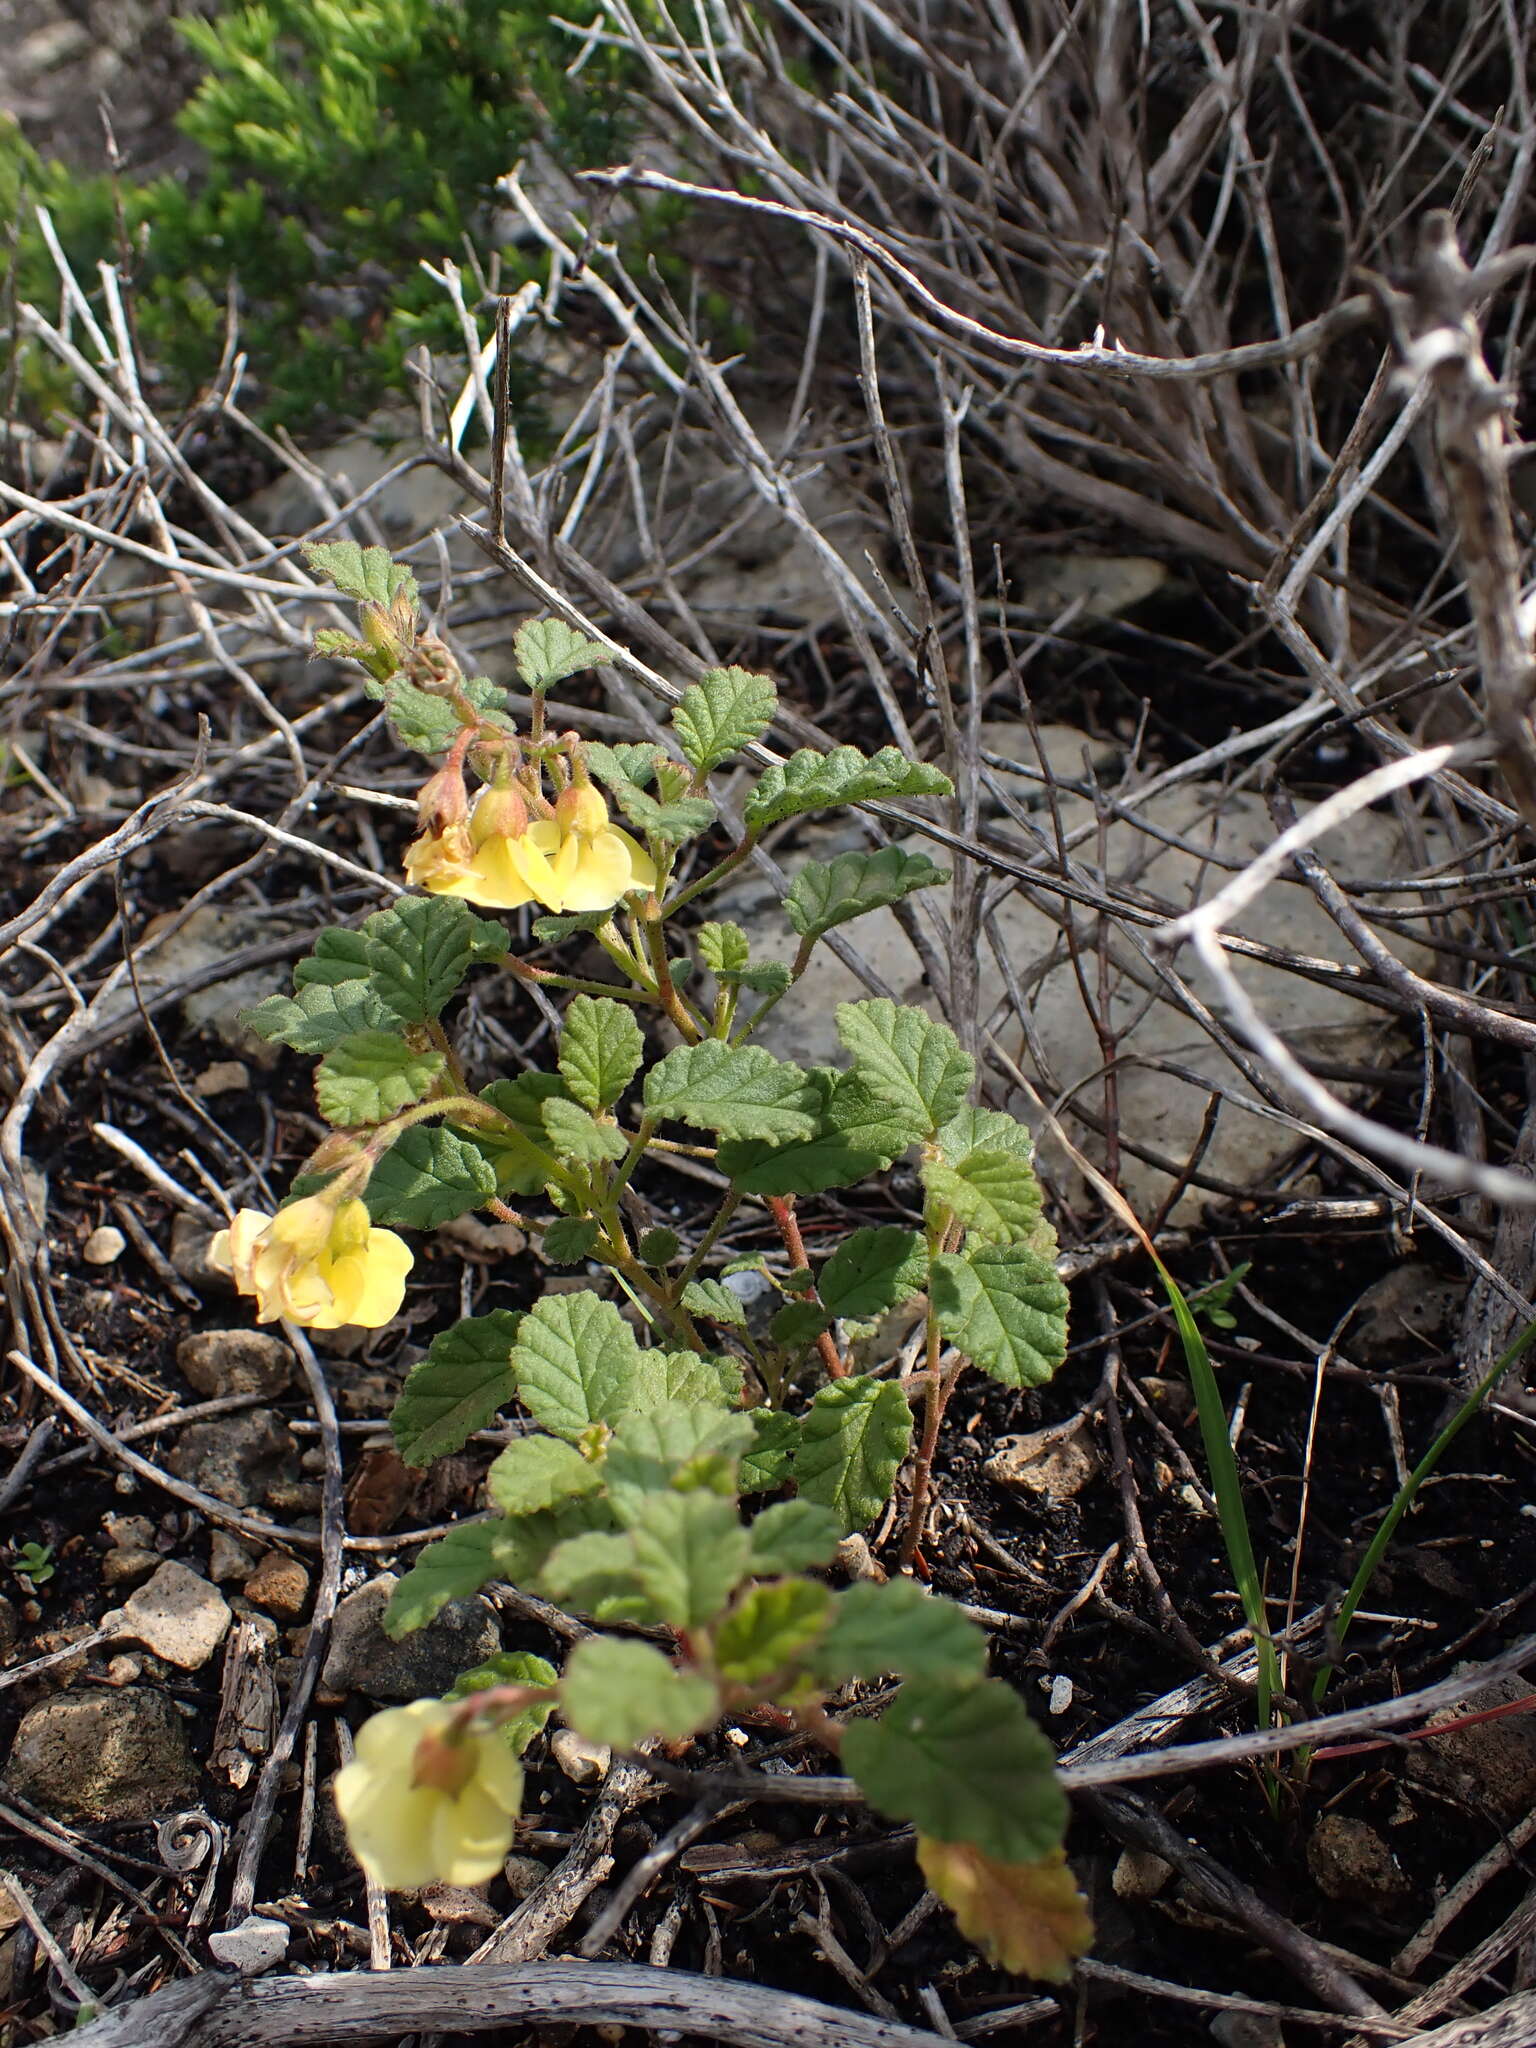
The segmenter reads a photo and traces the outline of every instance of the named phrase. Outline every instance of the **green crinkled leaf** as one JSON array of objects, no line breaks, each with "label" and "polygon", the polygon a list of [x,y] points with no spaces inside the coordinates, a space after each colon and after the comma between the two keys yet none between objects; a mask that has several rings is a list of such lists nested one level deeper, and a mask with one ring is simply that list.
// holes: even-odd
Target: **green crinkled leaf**
[{"label": "green crinkled leaf", "polygon": [[673,713],[672,724],[685,756],[698,774],[708,773],[768,731],[777,707],[777,692],[770,678],[734,666],[710,670],[686,691]]},{"label": "green crinkled leaf", "polygon": [[260,1036],[308,1055],[322,1054],[351,1036],[395,1024],[395,1017],[368,982],[350,978],[333,985],[318,981],[301,986],[294,997],[277,994],[238,1014],[240,1023]]},{"label": "green crinkled leaf", "polygon": [[894,1226],[855,1229],[820,1270],[817,1284],[821,1302],[836,1317],[862,1319],[883,1313],[922,1289],[927,1279],[927,1249],[920,1234]]},{"label": "green crinkled leaf", "polygon": [[615,1306],[589,1290],[544,1297],[522,1320],[511,1358],[519,1395],[533,1417],[554,1434],[575,1440],[595,1422],[610,1424],[653,1393],[658,1375]]},{"label": "green crinkled leaf", "polygon": [[703,1490],[649,1494],[638,1505],[630,1531],[640,1577],[663,1622],[684,1629],[708,1624],[718,1616],[750,1569],[750,1538],[739,1519],[734,1497]]},{"label": "green crinkled leaf", "polygon": [[498,1309],[482,1316],[464,1320],[435,1336],[425,1357],[410,1369],[389,1422],[400,1457],[409,1465],[422,1466],[460,1449],[474,1431],[488,1425],[517,1392],[510,1359],[520,1317]]},{"label": "green crinkled leaf", "polygon": [[954,1116],[974,1082],[974,1063],[948,1028],[927,1017],[921,1010],[882,998],[837,1005],[837,1032],[853,1059],[855,1073],[881,1098],[920,1126],[920,1136],[930,1137]]},{"label": "green crinkled leaf", "polygon": [[558,1218],[544,1229],[540,1242],[540,1251],[546,1262],[555,1265],[572,1265],[581,1263],[588,1257],[599,1234],[599,1225],[590,1218]]},{"label": "green crinkled leaf", "polygon": [[744,1373],[739,1362],[731,1358],[681,1351],[677,1352],[657,1352],[652,1354],[662,1375],[660,1399],[735,1408],[741,1399]]},{"label": "green crinkled leaf", "polygon": [[460,1524],[445,1536],[425,1546],[405,1576],[395,1585],[381,1621],[387,1635],[397,1640],[428,1624],[449,1601],[472,1596],[487,1582],[504,1576],[505,1567],[501,1549],[502,1523],[498,1520]]},{"label": "green crinkled leaf", "polygon": [[664,758],[663,750],[653,743],[606,743],[589,741],[585,743],[585,756],[589,771],[613,789],[625,783],[642,788],[654,779],[658,761]]},{"label": "green crinkled leaf", "polygon": [[704,1490],[735,1501],[737,1461],[753,1440],[751,1419],[713,1404],[704,1405],[676,1399],[651,1403],[620,1418],[607,1448],[604,1477],[612,1510],[620,1523],[629,1527],[641,1518],[647,1496],[670,1490],[680,1492]]},{"label": "green crinkled leaf", "polygon": [[855,1073],[815,1068],[808,1077],[817,1091],[819,1128],[813,1137],[775,1147],[750,1142],[721,1145],[716,1163],[744,1193],[763,1195],[809,1194],[853,1184],[891,1164],[923,1135],[912,1115],[886,1101]]},{"label": "green crinkled leaf", "polygon": [[345,1127],[379,1124],[427,1095],[447,1071],[444,1056],[434,1049],[417,1050],[396,1034],[384,1031],[368,1031],[346,1038],[327,1053],[315,1073],[316,1100],[321,1113],[333,1125]]},{"label": "green crinkled leaf", "polygon": [[755,1575],[791,1573],[829,1564],[844,1533],[836,1512],[803,1498],[775,1504],[756,1516],[750,1526],[752,1569]]},{"label": "green crinkled leaf", "polygon": [[987,1667],[987,1637],[952,1602],[924,1591],[915,1580],[897,1577],[885,1583],[861,1582],[839,1594],[831,1624],[810,1661],[813,1674],[830,1687],[855,1679],[873,1679],[892,1674],[908,1677],[949,1678],[983,1677]]},{"label": "green crinkled leaf", "polygon": [[729,921],[714,921],[701,924],[694,935],[702,964],[719,978],[726,981],[736,978],[749,966],[751,951],[748,935],[740,925]]},{"label": "green crinkled leaf", "polygon": [[953,794],[953,784],[940,770],[909,760],[896,746],[887,746],[870,758],[853,746],[841,746],[824,755],[812,749],[799,749],[783,763],[768,767],[745,804],[743,821],[754,834],[785,818],[808,811],[847,804],[907,797]]},{"label": "green crinkled leaf", "polygon": [[675,845],[696,837],[708,829],[715,815],[715,805],[711,799],[701,796],[678,797],[662,802],[631,784],[616,784],[613,793],[623,813],[636,830],[650,837]]},{"label": "green crinkled leaf", "polygon": [[699,1673],[680,1671],[659,1651],[646,1643],[602,1636],[578,1644],[567,1661],[561,1684],[561,1711],[568,1724],[588,1740],[627,1751],[654,1737],[677,1742],[712,1723],[720,1709],[715,1687]]},{"label": "green crinkled leaf", "polygon": [[780,1410],[759,1408],[749,1411],[755,1434],[753,1443],[741,1460],[738,1473],[738,1483],[742,1495],[774,1492],[788,1482],[794,1454],[801,1440],[799,1419]]},{"label": "green crinkled leaf", "polygon": [[942,1334],[985,1372],[1003,1384],[1015,1387],[1042,1385],[1052,1377],[1066,1355],[1068,1292],[1050,1264],[1031,1248],[1021,1245],[984,1246],[961,1256],[945,1254],[933,1259],[930,1277],[930,1295]]},{"label": "green crinkled leaf", "polygon": [[506,1516],[525,1516],[549,1509],[566,1501],[600,1493],[605,1481],[601,1470],[582,1456],[575,1446],[551,1435],[540,1434],[523,1437],[506,1446],[490,1467],[486,1482],[492,1499]]},{"label": "green crinkled leaf", "polygon": [[676,1258],[681,1249],[681,1240],[676,1232],[664,1226],[657,1226],[643,1232],[636,1244],[637,1255],[645,1265],[661,1271]]},{"label": "green crinkled leaf", "polygon": [[600,1122],[578,1104],[559,1096],[551,1096],[541,1105],[541,1115],[547,1134],[547,1146],[560,1160],[588,1164],[623,1158],[629,1149],[627,1141],[614,1124]]},{"label": "green crinkled leaf", "polygon": [[817,1391],[801,1424],[801,1440],[790,1469],[800,1497],[832,1508],[848,1533],[864,1528],[889,1500],[897,1470],[909,1451],[913,1417],[905,1394],[897,1383],[860,1376],[835,1381]]},{"label": "green crinkled leaf", "polygon": [[748,1588],[721,1623],[715,1637],[715,1658],[722,1677],[753,1686],[793,1665],[809,1649],[826,1624],[833,1597],[828,1588],[808,1579],[793,1578]]},{"label": "green crinkled leaf", "polygon": [[938,1133],[939,1153],[946,1163],[957,1166],[969,1153],[977,1151],[1003,1152],[1026,1163],[1033,1161],[1034,1146],[1031,1134],[1025,1125],[1006,1113],[966,1103]]},{"label": "green crinkled leaf", "polygon": [[850,1720],[845,1729],[840,1759],[874,1804],[891,1817],[912,1821],[925,1834],[944,1842],[966,1842],[1003,1861],[1024,1862],[1043,1857],[1060,1845],[1067,1818],[1066,1797],[1056,1776],[1052,1746],[1030,1719],[1019,1697],[1000,1680],[908,1679],[879,1721]]},{"label": "green crinkled leaf", "polygon": [[770,1318],[769,1333],[773,1342],[787,1349],[801,1349],[808,1345],[830,1326],[833,1316],[819,1303],[796,1301],[783,1306]]},{"label": "green crinkled leaf", "polygon": [[633,1079],[644,1056],[644,1037],[630,1009],[615,1000],[576,994],[567,1009],[561,1030],[559,1068],[571,1096],[590,1111],[597,1112],[613,1107]]},{"label": "green crinkled leaf", "polygon": [[979,1150],[969,1152],[953,1167],[939,1158],[923,1162],[922,1175],[930,1200],[939,1211],[948,1210],[965,1226],[970,1243],[999,1245],[1029,1240],[1041,1217],[1043,1194],[1031,1164],[1010,1152]]},{"label": "green crinkled leaf", "polygon": [[610,660],[610,651],[598,642],[592,641],[559,619],[549,618],[523,622],[513,636],[514,661],[520,678],[530,691],[541,693],[568,676]]},{"label": "green crinkled leaf", "polygon": [[364,1195],[375,1224],[432,1229],[480,1206],[497,1193],[496,1172],[473,1142],[448,1128],[419,1125],[404,1132],[376,1163]]},{"label": "green crinkled leaf", "polygon": [[311,955],[298,961],[294,966],[293,977],[296,989],[315,984],[336,985],[366,977],[370,966],[368,938],[363,931],[344,927],[327,927],[317,935]]},{"label": "green crinkled leaf", "polygon": [[303,543],[303,553],[314,573],[330,581],[340,593],[360,602],[370,602],[386,606],[399,594],[414,604],[419,596],[416,578],[410,568],[394,562],[386,548],[378,546],[363,547],[351,540]]},{"label": "green crinkled leaf", "polygon": [[611,910],[589,912],[569,913],[542,916],[534,920],[532,930],[538,939],[547,944],[559,943],[576,934],[590,934],[599,930],[613,915]]},{"label": "green crinkled leaf", "polygon": [[561,1076],[531,1070],[509,1080],[495,1081],[481,1091],[481,1098],[499,1111],[516,1127],[515,1132],[479,1131],[475,1137],[496,1170],[498,1192],[532,1195],[544,1188],[551,1177],[550,1139],[541,1114],[544,1102],[567,1093]]},{"label": "green crinkled leaf", "polygon": [[610,1619],[622,1618],[653,1625],[661,1620],[660,1612],[644,1590],[630,1535],[611,1531],[592,1531],[573,1536],[551,1547],[530,1576],[542,1593],[564,1607]]},{"label": "green crinkled leaf", "polygon": [[816,1131],[817,1091],[800,1067],[778,1060],[758,1047],[733,1048],[715,1039],[675,1049],[647,1072],[643,1091],[646,1113],[655,1118],[674,1118],[695,1127],[716,1131],[726,1138],[763,1140],[774,1144],[811,1137]]},{"label": "green crinkled leaf", "polygon": [[950,873],[934,865],[925,855],[908,853],[898,846],[886,846],[872,852],[842,854],[829,862],[809,861],[800,868],[783,902],[790,925],[804,939],[818,939],[831,929],[875,909],[895,903],[918,890],[948,882]]},{"label": "green crinkled leaf", "polygon": [[[468,1698],[475,1692],[501,1686],[522,1685],[554,1688],[558,1681],[556,1669],[543,1658],[526,1651],[501,1652],[456,1678],[445,1697],[452,1702]],[[516,1756],[521,1756],[544,1726],[554,1708],[555,1701],[528,1705],[510,1718],[498,1722],[500,1736]]]},{"label": "green crinkled leaf", "polygon": [[402,1023],[409,1025],[434,1020],[458,987],[473,958],[479,928],[500,930],[475,917],[461,900],[447,896],[405,897],[369,918],[364,926],[369,952],[369,983],[385,1006]]},{"label": "green crinkled leaf", "polygon": [[745,1328],[747,1317],[739,1295],[715,1279],[691,1281],[683,1290],[682,1305],[690,1314],[733,1327]]}]

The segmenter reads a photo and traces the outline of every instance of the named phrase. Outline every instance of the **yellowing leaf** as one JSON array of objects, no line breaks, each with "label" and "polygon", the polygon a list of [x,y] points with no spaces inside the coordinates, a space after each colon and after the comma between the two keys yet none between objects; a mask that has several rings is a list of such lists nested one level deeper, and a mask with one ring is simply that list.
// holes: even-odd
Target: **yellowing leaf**
[{"label": "yellowing leaf", "polygon": [[967,1843],[946,1843],[918,1834],[917,1859],[931,1890],[951,1909],[962,1932],[993,1962],[1019,1975],[1059,1983],[1068,1980],[1074,1960],[1087,1953],[1093,1938],[1093,1922],[1061,1848],[1031,1863],[1002,1863]]}]

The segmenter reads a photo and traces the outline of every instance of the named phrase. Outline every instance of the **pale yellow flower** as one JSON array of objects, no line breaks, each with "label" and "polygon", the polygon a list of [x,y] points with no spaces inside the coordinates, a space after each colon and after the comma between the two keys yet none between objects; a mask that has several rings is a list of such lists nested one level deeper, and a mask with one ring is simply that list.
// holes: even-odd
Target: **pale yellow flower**
[{"label": "pale yellow flower", "polygon": [[536,901],[556,913],[607,910],[632,891],[654,889],[657,877],[653,862],[636,840],[612,823],[601,794],[589,786],[565,790],[557,801],[554,818],[529,822],[516,792],[487,789],[478,798],[467,824],[424,833],[406,850],[405,865],[409,880],[432,893],[455,895],[488,908],[511,909]]},{"label": "pale yellow flower", "polygon": [[355,1757],[337,1776],[333,1792],[353,1853],[367,1874],[385,1889],[417,1888],[434,1882],[468,1886],[486,1882],[502,1868],[521,1804],[523,1771],[499,1729],[467,1730],[450,1741],[446,1734],[457,1718],[453,1705],[427,1699],[376,1714],[357,1732]]},{"label": "pale yellow flower", "polygon": [[514,860],[512,849],[528,825],[527,807],[515,789],[483,789],[466,821],[423,832],[407,849],[404,864],[409,881],[431,893],[457,896],[487,908],[514,909],[534,901],[536,896]]},{"label": "pale yellow flower", "polygon": [[273,1216],[243,1208],[209,1246],[209,1262],[233,1277],[240,1292],[256,1299],[260,1323],[286,1318],[306,1328],[331,1329],[352,1325],[378,1329],[391,1321],[399,1311],[413,1256],[405,1241],[392,1232],[372,1226],[365,1202],[355,1197],[335,1204],[318,1195],[296,1200]]},{"label": "pale yellow flower", "polygon": [[606,803],[595,788],[578,786],[565,790],[557,801],[555,819],[531,823],[524,834],[512,843],[515,862],[536,899],[552,911],[576,913],[609,909],[632,891],[654,889],[657,877],[654,865],[645,850],[626,832],[611,824]]}]

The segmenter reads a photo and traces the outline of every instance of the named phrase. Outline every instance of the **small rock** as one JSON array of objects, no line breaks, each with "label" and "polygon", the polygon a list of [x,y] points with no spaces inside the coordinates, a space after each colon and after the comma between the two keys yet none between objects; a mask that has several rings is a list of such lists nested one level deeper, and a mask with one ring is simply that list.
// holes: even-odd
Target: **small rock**
[{"label": "small rock", "polygon": [[210,1541],[209,1577],[220,1584],[237,1580],[244,1581],[254,1572],[256,1560],[253,1551],[224,1529],[214,1529]]},{"label": "small rock", "polygon": [[431,1920],[439,1924],[477,1926],[488,1929],[498,1926],[501,1917],[482,1894],[469,1888],[445,1883],[435,1883],[422,1888],[418,1896],[419,1902]]},{"label": "small rock", "polygon": [[82,1257],[87,1264],[100,1267],[111,1265],[121,1257],[127,1246],[127,1238],[116,1226],[104,1225],[93,1230],[87,1238],[82,1248]]},{"label": "small rock", "polygon": [[270,1413],[258,1412],[217,1417],[187,1427],[168,1460],[173,1473],[225,1503],[244,1507],[265,1499],[274,1485],[297,1474],[298,1446],[288,1429]]},{"label": "small rock", "polygon": [[131,1653],[113,1655],[108,1661],[104,1673],[105,1683],[115,1687],[122,1687],[134,1684],[143,1676],[144,1667],[143,1658]]},{"label": "small rock", "polygon": [[179,1276],[200,1292],[221,1291],[227,1294],[234,1292],[233,1281],[228,1273],[209,1263],[208,1252],[216,1232],[185,1213],[178,1211],[172,1223],[169,1257],[172,1266]]},{"label": "small rock", "polygon": [[141,1821],[188,1805],[196,1796],[197,1778],[180,1715],[167,1697],[146,1687],[61,1694],[34,1708],[21,1722],[5,1771],[5,1783],[55,1817],[90,1821]]},{"label": "small rock", "polygon": [[[1443,1726],[1448,1732],[1408,1745],[1407,1764],[1410,1775],[1441,1782],[1459,1795],[1487,1805],[1508,1821],[1522,1818],[1536,1803],[1536,1691],[1516,1677],[1491,1683],[1470,1694],[1460,1709],[1432,1716],[1432,1725]],[[1530,1702],[1533,1711],[1515,1712],[1459,1728],[1460,1717],[1480,1714],[1521,1701]]]},{"label": "small rock", "polygon": [[611,1766],[612,1754],[609,1745],[593,1743],[569,1728],[560,1728],[549,1738],[550,1755],[567,1777],[576,1785],[591,1785],[605,1780]]},{"label": "small rock", "polygon": [[297,1620],[302,1614],[309,1599],[310,1577],[305,1566],[297,1559],[274,1549],[266,1553],[243,1588],[244,1594],[254,1605],[283,1620]]},{"label": "small rock", "polygon": [[1142,1392],[1165,1420],[1176,1426],[1188,1421],[1195,1414],[1196,1406],[1193,1390],[1188,1381],[1183,1378],[1148,1375],[1140,1378],[1138,1383]]},{"label": "small rock", "polygon": [[1149,1851],[1127,1848],[1122,1850],[1113,1870],[1111,1884],[1116,1896],[1126,1901],[1143,1901],[1158,1895],[1173,1874],[1173,1866]]},{"label": "small rock", "polygon": [[1425,1262],[1411,1261],[1393,1268],[1366,1289],[1355,1305],[1344,1340],[1345,1348],[1363,1363],[1375,1363],[1406,1354],[1424,1353],[1466,1295],[1466,1281],[1451,1281]]},{"label": "small rock", "polygon": [[5,1661],[19,1637],[19,1623],[15,1605],[7,1598],[0,1595],[0,1662]]},{"label": "small rock", "polygon": [[842,1572],[850,1582],[884,1582],[887,1576],[885,1570],[874,1557],[867,1540],[862,1533],[855,1532],[840,1540],[833,1557],[833,1566]]},{"label": "small rock", "polygon": [[514,1897],[519,1900],[527,1898],[542,1885],[548,1873],[545,1867],[538,1859],[527,1855],[514,1854],[508,1856],[503,1867],[504,1878]]},{"label": "small rock", "polygon": [[177,1347],[177,1366],[193,1388],[208,1397],[251,1394],[269,1400],[277,1399],[290,1385],[294,1360],[290,1347],[276,1338],[258,1330],[246,1329],[205,1331],[185,1337]]},{"label": "small rock", "polygon": [[987,1475],[997,1482],[1055,1500],[1071,1499],[1095,1476],[1099,1465],[1086,1427],[1080,1425],[1063,1439],[1050,1431],[998,1439],[996,1453],[984,1464]]},{"label": "small rock", "polygon": [[155,1523],[146,1515],[119,1516],[108,1514],[103,1517],[102,1527],[113,1547],[132,1549],[148,1549],[153,1546],[157,1533]]},{"label": "small rock", "polygon": [[180,1562],[163,1562],[150,1581],[131,1596],[117,1617],[124,1633],[130,1634],[152,1653],[183,1670],[197,1670],[211,1658],[228,1629],[232,1618],[228,1604],[216,1588]]},{"label": "small rock", "polygon": [[354,1691],[376,1700],[406,1700],[443,1696],[461,1673],[486,1661],[501,1649],[500,1629],[494,1610],[480,1597],[449,1602],[430,1623],[396,1643],[385,1634],[380,1621],[397,1579],[386,1573],[348,1595],[336,1608],[321,1683],[326,1693],[343,1696]]},{"label": "small rock", "polygon": [[238,1059],[212,1062],[192,1083],[192,1093],[200,1098],[208,1099],[244,1091],[249,1087],[249,1069]]},{"label": "small rock", "polygon": [[110,1549],[101,1560],[100,1573],[104,1586],[111,1588],[137,1585],[158,1568],[162,1562],[159,1552],[134,1546],[121,1546]]},{"label": "small rock", "polygon": [[236,1928],[210,1934],[208,1947],[218,1961],[248,1976],[258,1974],[285,1958],[290,1942],[290,1931],[284,1923],[248,1914]]},{"label": "small rock", "polygon": [[1311,1832],[1306,1849],[1308,1867],[1319,1890],[1331,1900],[1384,1908],[1403,1896],[1408,1884],[1388,1845],[1369,1823],[1334,1812],[1321,1817]]}]

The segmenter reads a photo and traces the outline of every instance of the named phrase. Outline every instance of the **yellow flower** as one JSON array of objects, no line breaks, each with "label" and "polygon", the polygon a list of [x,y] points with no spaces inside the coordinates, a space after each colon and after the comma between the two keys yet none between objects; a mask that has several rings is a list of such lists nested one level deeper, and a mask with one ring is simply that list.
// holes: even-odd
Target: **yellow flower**
[{"label": "yellow flower", "polygon": [[555,818],[530,822],[515,790],[483,790],[466,824],[424,833],[408,848],[404,864],[410,881],[432,893],[456,895],[489,908],[512,909],[536,901],[553,912],[580,912],[610,909],[630,892],[655,888],[657,874],[649,855],[629,834],[611,824],[605,801],[591,786],[567,788],[556,802]]},{"label": "yellow flower", "polygon": [[407,1244],[393,1232],[371,1226],[365,1202],[355,1197],[335,1204],[318,1195],[294,1201],[271,1218],[258,1210],[242,1209],[209,1246],[209,1262],[233,1277],[240,1292],[257,1299],[260,1323],[285,1318],[306,1328],[333,1329],[348,1325],[377,1328],[389,1323],[399,1311],[413,1256]]},{"label": "yellow flower", "polygon": [[404,865],[409,881],[431,893],[453,895],[492,909],[515,909],[536,900],[511,851],[528,824],[527,807],[515,789],[483,789],[466,822],[445,824],[438,831],[426,830],[407,849]]},{"label": "yellow flower", "polygon": [[513,857],[535,898],[552,911],[575,913],[611,908],[631,891],[654,889],[657,877],[651,858],[629,834],[611,824],[603,797],[591,786],[571,786],[557,799],[555,819],[533,822],[513,845]]},{"label": "yellow flower", "polygon": [[357,1733],[355,1758],[336,1777],[334,1795],[353,1853],[367,1874],[386,1889],[408,1889],[436,1882],[467,1886],[485,1882],[499,1871],[512,1841],[513,1823],[521,1807],[523,1772],[499,1729],[467,1730],[452,1740],[444,1739],[457,1714],[449,1702],[425,1700],[374,1715]]}]

